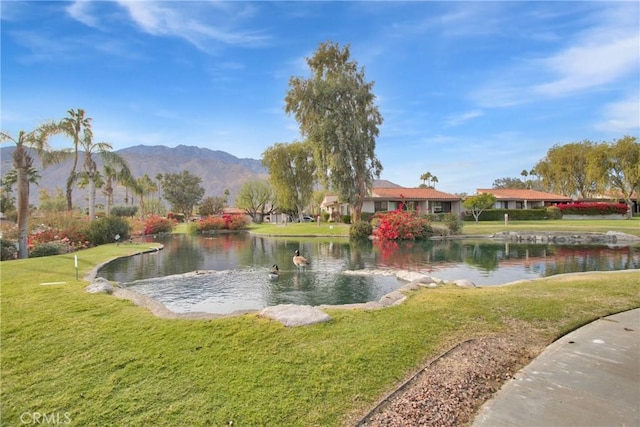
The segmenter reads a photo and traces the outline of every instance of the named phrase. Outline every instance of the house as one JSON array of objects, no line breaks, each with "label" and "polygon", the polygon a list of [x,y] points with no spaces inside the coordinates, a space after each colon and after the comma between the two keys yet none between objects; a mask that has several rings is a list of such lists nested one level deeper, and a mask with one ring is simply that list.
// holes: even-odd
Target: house
[{"label": "house", "polygon": [[[392,186],[378,187],[374,182],[374,187],[365,198],[362,209],[362,213],[371,213],[393,211],[397,209],[402,205],[404,210],[414,210],[421,213],[446,213],[450,212],[458,214],[462,211],[462,201],[460,197],[455,195],[436,190],[432,188],[409,188],[398,186],[391,182]],[[329,193],[325,196],[321,205],[321,211],[329,213],[331,218],[337,219],[341,216],[350,214],[348,205],[339,201],[337,195]]]},{"label": "house", "polygon": [[573,202],[572,198],[565,196],[528,189],[477,189],[477,194],[492,194],[497,198],[494,208],[499,209],[527,209],[542,208],[563,203],[569,203]]}]

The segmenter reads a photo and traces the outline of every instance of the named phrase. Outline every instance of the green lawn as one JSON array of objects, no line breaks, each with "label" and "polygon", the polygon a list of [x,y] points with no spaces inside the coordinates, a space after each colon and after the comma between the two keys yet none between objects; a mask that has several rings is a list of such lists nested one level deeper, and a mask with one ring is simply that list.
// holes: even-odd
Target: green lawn
[{"label": "green lawn", "polygon": [[598,232],[617,231],[638,236],[640,236],[640,216],[629,220],[552,220],[530,221],[511,221],[506,225],[502,222],[491,221],[483,222],[464,222],[463,234],[468,235],[487,235],[503,231],[562,231],[585,232]]},{"label": "green lawn", "polygon": [[[332,322],[290,329],[254,314],[210,320],[169,320],[157,318],[145,309],[107,295],[86,294],[82,277],[94,266],[113,257],[129,255],[144,245],[107,245],[77,253],[80,280],[76,282],[73,254],[0,263],[1,425],[20,425],[24,413],[58,414],[71,420],[70,425],[192,426],[209,425],[288,425],[294,426],[341,425],[366,410],[422,364],[458,342],[476,336],[505,331],[514,318],[535,328],[535,338],[545,345],[578,326],[604,315],[640,306],[640,280],[637,271],[552,278],[505,287],[466,289],[451,286],[415,291],[402,305],[380,310],[329,310]],[[305,232],[316,224],[289,224]]]}]

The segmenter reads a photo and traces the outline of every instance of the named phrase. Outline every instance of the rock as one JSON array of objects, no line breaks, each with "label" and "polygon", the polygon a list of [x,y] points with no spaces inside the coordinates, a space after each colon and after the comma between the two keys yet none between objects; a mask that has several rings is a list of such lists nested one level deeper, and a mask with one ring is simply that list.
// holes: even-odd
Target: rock
[{"label": "rock", "polygon": [[453,282],[456,286],[466,288],[475,288],[476,286],[473,282],[467,279],[458,279],[460,280],[456,280]]},{"label": "rock", "polygon": [[333,320],[331,317],[319,309],[308,305],[283,304],[281,305],[268,307],[262,310],[260,315],[280,322],[285,326],[289,327],[302,326]]},{"label": "rock", "polygon": [[98,277],[93,280],[93,282],[85,288],[85,291],[89,293],[101,293],[112,294],[115,289],[113,285],[107,280],[101,277]]},{"label": "rock", "polygon": [[395,291],[390,293],[383,296],[379,301],[384,307],[402,303],[406,298],[406,296],[401,292],[399,291]]},{"label": "rock", "polygon": [[417,272],[411,271],[401,270],[396,272],[396,277],[399,279],[409,282],[419,281],[429,279],[431,279],[423,274]]}]

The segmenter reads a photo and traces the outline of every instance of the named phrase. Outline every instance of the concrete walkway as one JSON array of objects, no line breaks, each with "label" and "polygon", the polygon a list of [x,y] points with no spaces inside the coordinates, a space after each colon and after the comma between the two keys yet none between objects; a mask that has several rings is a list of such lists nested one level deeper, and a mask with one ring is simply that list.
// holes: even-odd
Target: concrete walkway
[{"label": "concrete walkway", "polygon": [[523,369],[498,392],[495,397],[484,404],[472,427],[567,426],[595,427],[612,426],[640,426],[640,308],[602,318],[572,332],[553,343],[531,363]]}]

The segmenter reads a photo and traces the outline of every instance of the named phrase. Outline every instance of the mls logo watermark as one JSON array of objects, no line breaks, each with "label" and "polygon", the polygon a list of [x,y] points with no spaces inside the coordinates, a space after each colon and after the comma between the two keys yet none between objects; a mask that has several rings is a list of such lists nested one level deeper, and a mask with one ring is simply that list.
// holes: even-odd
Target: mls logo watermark
[{"label": "mls logo watermark", "polygon": [[20,416],[20,421],[22,425],[63,425],[70,424],[72,420],[70,412],[59,412],[43,413],[33,411],[35,412],[23,412]]}]

